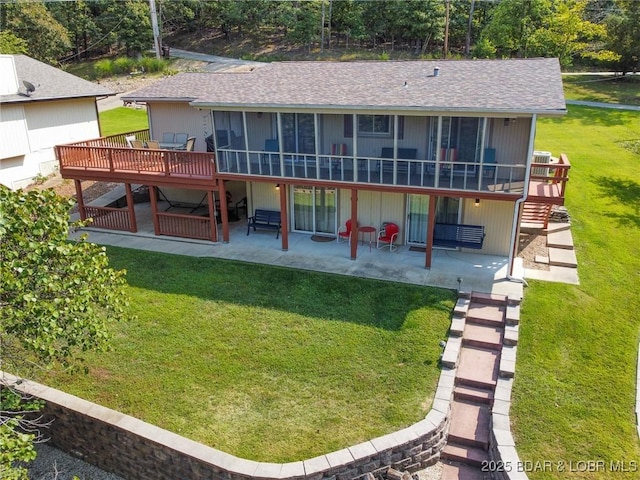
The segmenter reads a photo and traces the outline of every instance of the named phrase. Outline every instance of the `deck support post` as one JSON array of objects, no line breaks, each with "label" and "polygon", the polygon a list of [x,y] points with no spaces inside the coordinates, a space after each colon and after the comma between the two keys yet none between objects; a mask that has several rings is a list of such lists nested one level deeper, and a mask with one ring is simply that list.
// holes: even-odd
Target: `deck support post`
[{"label": "deck support post", "polygon": [[279,191],[280,197],[281,220],[282,248],[283,251],[288,251],[288,218],[287,199],[287,195],[288,185],[281,183]]},{"label": "deck support post", "polygon": [[152,216],[154,228],[154,233],[156,236],[159,235],[160,228],[159,224],[158,209],[157,205],[158,201],[157,186],[149,185],[150,200],[151,206]]},{"label": "deck support post", "polygon": [[429,198],[429,208],[426,237],[425,266],[426,269],[430,269],[432,265],[433,241],[435,225],[436,206],[438,197],[432,194]]},{"label": "deck support post", "polygon": [[[225,184],[223,180],[218,183],[218,191],[220,198],[220,216],[221,216],[223,243],[229,243],[229,237],[228,214],[228,209],[226,191]],[[216,222],[216,218],[217,217],[213,216],[211,221]]]},{"label": "deck support post", "polygon": [[[215,200],[213,191],[209,190],[207,193],[208,209],[210,222],[211,234],[211,240],[215,242],[217,241],[217,225],[215,207]],[[224,223],[223,226],[223,239],[224,243],[229,243],[229,235],[228,228],[227,226],[226,236],[225,238],[225,234]],[[226,193],[225,196],[226,199]]]},{"label": "deck support post", "polygon": [[74,182],[76,193],[76,199],[81,220],[84,221],[86,220],[85,206],[83,197],[81,181],[75,178]]},{"label": "deck support post", "polygon": [[358,189],[351,189],[351,224],[352,226],[350,242],[350,255],[352,260],[355,260],[357,256],[358,232],[358,224],[357,220],[358,214]]},{"label": "deck support post", "polygon": [[133,234],[137,232],[137,225],[135,213],[135,208],[133,194],[132,189],[130,183],[125,183],[125,187],[127,206],[128,213],[129,217],[130,230]]}]

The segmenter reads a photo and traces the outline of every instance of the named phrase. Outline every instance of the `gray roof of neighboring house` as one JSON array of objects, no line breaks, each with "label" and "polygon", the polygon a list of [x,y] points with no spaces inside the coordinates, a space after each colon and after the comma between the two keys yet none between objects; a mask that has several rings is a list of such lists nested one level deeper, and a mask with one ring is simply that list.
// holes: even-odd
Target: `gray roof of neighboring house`
[{"label": "gray roof of neighboring house", "polygon": [[[231,71],[179,74],[132,93],[122,99],[129,101],[189,101],[194,107],[245,108],[253,109],[288,108],[307,110],[353,110],[450,111],[486,113],[532,113],[552,115],[565,114],[566,110],[559,63],[557,59],[533,59],[485,60],[318,62],[277,62],[238,72]],[[440,67],[438,76],[433,75],[435,67]]]},{"label": "gray roof of neighboring house", "polygon": [[[14,59],[18,81],[19,90],[18,94],[0,95],[0,103],[32,102],[37,101],[66,99],[70,98],[97,97],[116,95],[112,91],[103,87],[24,55],[12,55]],[[23,81],[31,83],[36,89],[28,96]]]}]

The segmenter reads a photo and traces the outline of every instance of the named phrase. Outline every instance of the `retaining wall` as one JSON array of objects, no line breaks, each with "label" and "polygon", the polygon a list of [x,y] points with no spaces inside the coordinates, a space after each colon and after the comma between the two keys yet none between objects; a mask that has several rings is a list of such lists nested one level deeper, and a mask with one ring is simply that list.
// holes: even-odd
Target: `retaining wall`
[{"label": "retaining wall", "polygon": [[[292,479],[335,480],[364,479],[370,473],[379,477],[391,468],[413,472],[436,463],[445,444],[450,415],[450,399],[444,398],[440,386],[432,409],[423,420],[402,430],[347,448],[303,461],[282,464],[258,462],[242,459],[177,435],[129,416],[34,382],[24,382],[16,388],[22,392],[46,400],[46,406],[43,412],[45,419],[54,419],[54,423],[47,431],[51,445],[90,464],[128,479],[170,480],[179,479],[247,480],[260,479]],[[3,381],[12,386],[17,379],[5,373]]]}]

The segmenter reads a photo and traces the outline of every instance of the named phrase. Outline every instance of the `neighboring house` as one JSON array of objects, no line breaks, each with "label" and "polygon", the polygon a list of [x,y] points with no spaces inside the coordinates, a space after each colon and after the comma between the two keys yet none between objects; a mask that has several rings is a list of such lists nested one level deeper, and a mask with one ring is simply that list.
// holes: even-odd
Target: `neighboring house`
[{"label": "neighboring house", "polygon": [[[258,208],[282,212],[282,249],[288,250],[288,231],[335,237],[350,218],[353,225],[381,227],[385,222],[394,222],[400,229],[395,243],[426,248],[425,267],[430,268],[433,248],[453,248],[509,257],[512,269],[525,200],[540,206],[540,223],[546,223],[549,205],[562,204],[569,166],[564,154],[553,168],[533,162],[536,121],[539,116],[558,116],[566,113],[559,63],[556,59],[365,62],[283,62],[212,73],[183,73],[134,92],[122,100],[147,104],[150,130],[136,133],[140,139],[171,142],[171,135],[179,132],[195,138],[194,152],[126,148],[124,136],[57,149],[63,176],[75,179],[80,199],[82,179],[124,182],[130,207],[133,203],[131,184],[149,184],[155,233],[218,240],[216,223],[196,214],[199,207],[210,220],[218,214],[222,227],[222,241],[229,242],[227,191],[237,200],[246,196],[249,216]],[[136,231],[133,207],[121,211],[81,205],[81,214],[94,216],[94,225]],[[157,211],[158,196],[195,207],[191,215]],[[356,258],[357,242],[351,242],[351,258]]]},{"label": "neighboring house", "polygon": [[114,95],[109,90],[24,55],[0,55],[0,183],[14,189],[24,187],[33,182],[35,177],[48,175],[58,169],[53,146],[99,137],[100,133],[96,103],[96,97]]}]

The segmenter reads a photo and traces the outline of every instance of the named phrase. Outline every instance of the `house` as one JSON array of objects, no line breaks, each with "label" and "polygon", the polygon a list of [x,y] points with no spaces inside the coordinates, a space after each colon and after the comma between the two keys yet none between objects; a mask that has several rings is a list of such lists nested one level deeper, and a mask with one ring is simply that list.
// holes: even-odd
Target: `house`
[{"label": "house", "polygon": [[100,133],[96,103],[96,97],[114,95],[109,90],[24,55],[0,55],[0,183],[14,189],[28,186],[38,175],[46,176],[57,170],[58,166],[54,150],[55,145],[99,137]]},{"label": "house", "polygon": [[[170,141],[177,131],[195,139],[194,151],[188,153],[169,142],[161,149],[127,148],[124,136],[57,148],[63,177],[74,178],[81,203],[81,179],[120,181],[126,186],[128,208],[119,209],[81,205],[81,215],[94,216],[94,225],[135,231],[132,184],[149,185],[155,233],[218,240],[218,228],[213,218],[219,217],[223,242],[234,242],[229,234],[227,192],[235,199],[247,198],[248,217],[258,209],[281,213],[281,249],[288,250],[288,231],[336,237],[350,219],[355,239],[368,230],[378,238],[388,222],[398,226],[394,244],[425,248],[424,267],[430,268],[433,248],[457,249],[508,257],[512,269],[525,205],[538,206],[540,223],[545,224],[550,206],[563,204],[569,164],[565,154],[553,166],[533,161],[537,117],[565,115],[566,111],[558,59],[520,59],[514,60],[359,62],[279,62],[209,73],[186,73],[173,76],[126,96],[122,100],[147,104],[150,131],[137,132],[138,138]],[[159,197],[190,210],[158,211]],[[351,242],[351,258],[356,259],[357,242]]]}]

